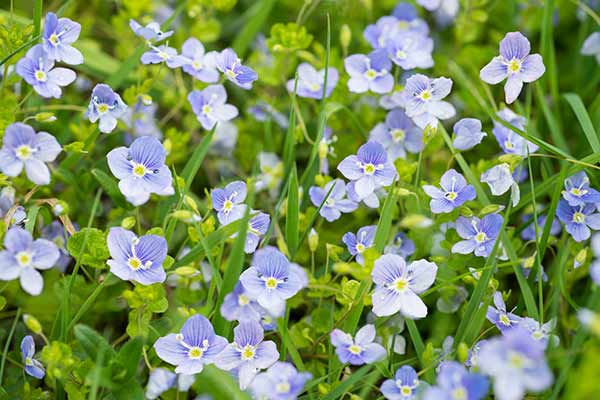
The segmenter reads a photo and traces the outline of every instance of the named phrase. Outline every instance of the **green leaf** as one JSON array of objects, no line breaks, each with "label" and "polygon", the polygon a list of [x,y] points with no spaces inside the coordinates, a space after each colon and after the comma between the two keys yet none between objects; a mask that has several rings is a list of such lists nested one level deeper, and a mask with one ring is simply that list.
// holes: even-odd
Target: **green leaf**
[{"label": "green leaf", "polygon": [[354,385],[362,381],[365,375],[372,369],[372,365],[366,365],[354,371],[348,378],[343,380],[340,384],[334,387],[327,395],[323,397],[323,400],[336,400],[342,398],[345,393],[351,390]]},{"label": "green leaf", "polygon": [[241,30],[236,35],[232,45],[232,46],[240,58],[244,57],[249,46],[255,38],[257,33],[261,30],[266,21],[272,9],[276,3],[276,0],[262,0],[255,2],[253,7],[249,8],[243,17],[245,21]]},{"label": "green leaf", "polygon": [[291,172],[290,181],[288,187],[287,209],[285,237],[292,261],[294,258],[298,247],[299,233],[299,209],[298,186],[298,182],[295,164]]},{"label": "green leaf", "polygon": [[134,377],[140,362],[142,354],[143,340],[139,337],[134,337],[124,344],[119,350],[117,355],[117,359],[122,365],[126,371],[126,375],[122,378],[124,381],[130,379]]},{"label": "green leaf", "polygon": [[579,95],[572,93],[568,93],[563,96],[567,101],[575,114],[584,133],[593,151],[596,153],[600,153],[600,142],[598,134],[595,130],[589,115]]},{"label": "green leaf", "polygon": [[187,194],[192,183],[210,147],[212,140],[216,128],[216,126],[204,136],[202,140],[194,150],[191,157],[184,167],[180,175],[185,180],[185,186],[183,192]]},{"label": "green leaf", "polygon": [[115,179],[111,177],[101,170],[97,169],[92,169],[91,173],[101,186],[104,190],[115,203],[118,206],[122,208],[131,208],[131,207],[119,190],[117,183]]},{"label": "green leaf", "polygon": [[[110,256],[106,242],[106,238],[105,233],[95,228],[84,228],[70,237],[67,243],[67,248],[70,254],[76,259],[81,255],[81,264],[96,268],[105,268],[107,260]],[[82,253],[83,243],[87,231],[88,237],[87,244]]]},{"label": "green leaf", "polygon": [[115,357],[116,353],[105,338],[93,329],[88,326],[81,324],[79,324],[74,327],[74,334],[83,350],[89,358],[95,361],[98,357],[100,353],[104,353],[104,360],[108,361]]}]

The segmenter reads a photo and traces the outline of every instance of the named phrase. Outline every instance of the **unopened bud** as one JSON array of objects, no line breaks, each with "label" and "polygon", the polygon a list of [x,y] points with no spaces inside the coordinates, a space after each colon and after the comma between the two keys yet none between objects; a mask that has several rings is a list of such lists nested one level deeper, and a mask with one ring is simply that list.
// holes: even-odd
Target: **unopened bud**
[{"label": "unopened bud", "polygon": [[311,252],[315,252],[318,247],[319,241],[319,237],[318,233],[313,229],[315,228],[311,228],[311,230],[309,233],[308,238],[308,242],[309,248]]},{"label": "unopened bud", "polygon": [[40,323],[36,318],[29,314],[24,314],[23,316],[23,320],[27,328],[34,333],[38,335],[42,333],[42,327]]},{"label": "unopened bud", "polygon": [[460,342],[457,349],[458,360],[463,364],[468,360],[469,354],[469,350],[467,345],[463,342]]},{"label": "unopened bud", "polygon": [[136,221],[134,217],[127,217],[123,219],[121,223],[121,227],[125,229],[130,229],[134,227],[136,223]]},{"label": "unopened bud", "polygon": [[350,44],[352,37],[352,33],[350,28],[347,24],[343,24],[340,30],[340,45],[341,43],[343,49],[346,51]]},{"label": "unopened bud", "polygon": [[35,115],[35,120],[41,122],[51,122],[56,121],[57,118],[56,117],[53,113],[49,112],[42,112]]}]

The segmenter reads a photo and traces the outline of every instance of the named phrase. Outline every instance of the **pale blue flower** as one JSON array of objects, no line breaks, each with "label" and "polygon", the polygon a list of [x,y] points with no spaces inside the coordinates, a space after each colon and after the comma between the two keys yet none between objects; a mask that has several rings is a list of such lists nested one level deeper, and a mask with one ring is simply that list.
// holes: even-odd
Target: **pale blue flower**
[{"label": "pale blue flower", "polygon": [[468,150],[480,143],[487,134],[482,131],[482,125],[480,120],[473,118],[463,118],[454,125],[453,129],[455,136],[453,143],[454,147],[459,150]]},{"label": "pale blue flower", "polygon": [[247,193],[246,184],[242,181],[235,181],[226,185],[224,189],[217,188],[212,190],[211,195],[211,199],[213,207],[217,212],[217,216],[219,221],[223,226],[242,218],[246,209],[244,202]]},{"label": "pale blue flower", "polygon": [[83,57],[80,51],[70,45],[77,40],[80,34],[81,29],[81,25],[67,18],[58,18],[54,13],[50,12],[46,16],[42,38],[43,40],[43,48],[49,59],[73,65],[83,64]]},{"label": "pale blue flower", "polygon": [[399,158],[406,158],[407,152],[412,153],[418,153],[423,149],[422,133],[422,129],[416,126],[410,118],[400,109],[395,109],[387,113],[385,123],[379,123],[370,131],[370,139],[380,143],[386,150],[391,161],[394,161]]},{"label": "pale blue flower", "polygon": [[387,355],[385,348],[379,344],[374,342],[376,334],[375,325],[367,324],[358,330],[354,338],[349,334],[335,328],[330,335],[331,343],[335,348],[336,353],[339,359],[343,363],[348,363],[352,365],[372,364],[372,363],[383,360]]},{"label": "pale blue flower", "polygon": [[476,194],[475,189],[472,185],[468,185],[464,177],[454,169],[450,169],[444,173],[440,181],[441,189],[431,185],[424,185],[423,189],[428,196],[432,198],[430,202],[430,208],[433,213],[448,213],[467,202],[476,198]]},{"label": "pale blue flower", "polygon": [[[316,208],[323,204],[320,210],[320,215],[329,222],[332,222],[340,218],[342,213],[350,213],[357,209],[358,203],[346,198],[346,186],[342,179],[336,179],[329,182],[322,188],[313,185],[309,190],[309,194],[311,201]],[[325,198],[329,192],[329,195],[325,201]]]},{"label": "pale blue flower", "polygon": [[75,72],[66,68],[54,68],[54,61],[48,58],[47,53],[43,50],[42,45],[38,44],[29,49],[24,57],[17,62],[16,69],[17,74],[23,78],[40,96],[47,98],[60,98],[62,94],[61,87],[66,86],[73,82],[76,78]]},{"label": "pale blue flower", "polygon": [[451,79],[443,77],[431,79],[424,75],[420,74],[415,74],[407,79],[405,87],[402,92],[402,96],[404,100],[406,114],[411,117],[416,124],[423,129],[428,125],[437,129],[438,119],[448,119],[454,116],[456,111],[452,104],[443,100],[450,92],[453,84]]},{"label": "pale blue flower", "polygon": [[482,182],[487,183],[493,195],[498,196],[502,195],[511,189],[511,197],[513,206],[515,206],[519,203],[520,197],[520,190],[518,185],[514,179],[513,175],[510,170],[510,166],[506,163],[502,163],[495,166],[482,173],[480,180]]},{"label": "pale blue flower", "polygon": [[[296,83],[295,79],[288,80],[286,88],[289,92],[293,92],[296,84],[296,93],[299,97],[318,99],[323,99],[323,85],[325,81],[325,68],[318,71],[308,63],[301,63],[297,69],[297,73],[298,79]],[[327,73],[327,85],[325,93],[325,97],[329,97],[337,84],[339,78],[337,69],[329,66]]]},{"label": "pale blue flower", "polygon": [[45,371],[43,366],[39,360],[33,358],[35,354],[35,344],[32,336],[28,335],[23,338],[21,342],[21,353],[24,365],[25,372],[29,375],[37,379],[42,379],[45,375]]},{"label": "pale blue flower", "polygon": [[344,65],[347,72],[351,77],[347,84],[350,91],[356,93],[363,93],[369,91],[380,94],[389,92],[393,89],[394,83],[394,79],[391,74],[392,64],[387,55],[386,51],[382,49],[373,51],[367,55],[361,54],[355,54],[348,57],[344,60]]},{"label": "pale blue flower", "polygon": [[395,371],[394,378],[385,380],[382,384],[380,390],[386,399],[391,400],[413,400],[417,398],[420,382],[417,373],[413,367],[405,365]]},{"label": "pale blue flower", "polygon": [[595,56],[599,65],[600,63],[600,32],[594,32],[588,36],[585,40],[582,46],[581,50],[581,54],[589,56]]},{"label": "pale blue flower", "polygon": [[587,175],[584,171],[581,171],[564,180],[565,189],[562,193],[562,197],[568,202],[570,206],[583,206],[589,203],[600,203],[600,192],[590,187],[590,181]]},{"label": "pale blue flower", "polygon": [[218,81],[219,73],[216,67],[216,60],[217,52],[213,51],[206,53],[204,47],[200,41],[195,38],[189,38],[183,44],[181,52],[181,56],[186,58],[187,62],[182,67],[183,71],[187,73],[196,79],[208,83],[213,83]]},{"label": "pale blue flower", "polygon": [[489,386],[488,378],[478,373],[469,372],[463,365],[455,361],[443,361],[439,367],[439,373],[437,377],[437,384],[426,389],[424,393],[423,400],[455,400],[459,399],[472,400],[481,400],[485,398],[487,394]]},{"label": "pale blue flower", "polygon": [[520,324],[522,318],[517,315],[507,311],[506,306],[501,293],[497,291],[493,296],[493,301],[495,306],[489,306],[485,317],[493,324],[503,333],[504,333]]},{"label": "pale blue flower", "polygon": [[364,264],[364,258],[363,254],[365,250],[373,246],[376,229],[376,225],[371,225],[360,228],[356,234],[349,232],[345,233],[342,239],[343,243],[346,244],[347,248],[351,255],[355,256],[358,263],[362,265]]},{"label": "pale blue flower", "polygon": [[298,372],[292,364],[287,362],[276,362],[264,372],[257,375],[249,388],[256,398],[267,400],[295,400],[303,392],[306,382],[312,379],[312,374],[308,372]]},{"label": "pale blue flower", "polygon": [[165,45],[162,45],[157,47],[152,45],[150,50],[142,54],[140,61],[144,64],[159,64],[164,63],[170,68],[176,68],[181,67],[189,62],[185,57],[178,55],[176,49],[169,47]]},{"label": "pale blue flower", "polygon": [[488,214],[481,219],[474,217],[468,218],[460,216],[455,224],[456,230],[460,237],[465,239],[454,244],[452,248],[452,253],[467,254],[473,253],[477,256],[482,257],[487,257],[490,255],[501,229],[503,222],[502,216],[495,214]]},{"label": "pale blue flower", "polygon": [[[493,122],[494,126],[492,131],[497,141],[505,154],[515,154],[525,158],[530,154],[535,152],[540,148],[537,145],[525,139],[514,131],[503,125],[495,119]],[[526,119],[507,108],[504,108],[496,114],[500,119],[521,130],[525,130]]]},{"label": "pale blue flower", "polygon": [[189,93],[187,97],[198,120],[204,129],[209,130],[213,128],[216,123],[223,121],[228,121],[234,118],[238,115],[238,111],[236,107],[226,103],[227,99],[227,94],[223,85],[210,85],[202,90],[196,90]]},{"label": "pale blue flower", "polygon": [[127,111],[128,107],[122,100],[119,94],[115,93],[107,84],[99,84],[94,87],[86,115],[92,123],[94,123],[99,120],[99,130],[104,133],[109,133],[113,131],[117,124],[117,119],[124,117]]},{"label": "pale blue flower", "polygon": [[432,39],[419,33],[405,33],[386,39],[385,47],[389,57],[395,64],[406,70],[411,70],[417,68],[425,69],[433,67],[434,63],[432,56],[434,44]]},{"label": "pale blue flower", "polygon": [[225,76],[228,80],[240,87],[247,90],[252,88],[252,83],[258,79],[257,73],[252,69],[246,66],[244,66],[233,49],[227,48],[216,55],[216,66]]},{"label": "pale blue flower", "polygon": [[145,26],[140,25],[139,23],[132,19],[130,19],[129,24],[130,27],[136,35],[141,37],[150,42],[159,42],[171,36],[175,32],[171,31],[163,32],[160,27],[160,23],[153,21]]},{"label": "pale blue flower", "polygon": [[560,200],[556,212],[556,214],[560,220],[565,226],[566,231],[572,236],[575,241],[580,242],[588,239],[591,234],[591,229],[596,230],[600,230],[600,213],[597,212],[596,205],[592,204],[588,204],[584,206],[570,206],[566,200]]}]

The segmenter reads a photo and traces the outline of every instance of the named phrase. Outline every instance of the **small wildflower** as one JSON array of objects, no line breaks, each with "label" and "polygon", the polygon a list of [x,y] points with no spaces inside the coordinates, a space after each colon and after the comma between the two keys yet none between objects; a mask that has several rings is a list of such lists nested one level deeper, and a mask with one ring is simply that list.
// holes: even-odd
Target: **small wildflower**
[{"label": "small wildflower", "polygon": [[368,324],[358,330],[354,338],[350,335],[338,329],[333,330],[330,335],[332,345],[335,347],[338,357],[342,363],[347,363],[354,365],[370,364],[383,359],[388,355],[385,348],[379,344],[374,342],[376,334],[375,325]]},{"label": "small wildflower", "polygon": [[257,73],[252,69],[246,66],[242,65],[241,61],[233,49],[227,48],[216,55],[216,66],[225,76],[228,80],[240,87],[247,90],[251,89],[253,82],[258,79]]},{"label": "small wildflower", "polygon": [[473,253],[477,256],[482,257],[488,257],[491,253],[503,223],[503,217],[497,214],[488,214],[481,219],[474,217],[469,218],[459,217],[456,223],[456,228],[457,232],[461,238],[466,239],[456,243],[452,248],[452,253],[467,254]]},{"label": "small wildflower", "polygon": [[24,364],[24,368],[26,373],[31,376],[37,379],[42,379],[45,375],[45,371],[43,366],[39,360],[33,358],[35,354],[35,344],[32,336],[28,335],[23,338],[21,345],[21,353]]},{"label": "small wildflower", "polygon": [[355,256],[358,263],[362,265],[364,264],[364,258],[363,254],[366,249],[373,246],[376,229],[376,225],[371,225],[360,228],[356,234],[349,232],[345,233],[342,239],[343,243],[346,244],[347,248],[351,255]]},{"label": "small wildflower", "polygon": [[500,292],[494,292],[493,300],[495,307],[489,306],[486,314],[486,318],[493,324],[503,333],[513,328],[519,324],[522,318],[514,314],[507,311],[505,303]]},{"label": "small wildflower", "polygon": [[[336,179],[327,183],[324,188],[314,186],[309,189],[309,195],[312,203],[316,207],[323,205],[320,210],[320,215],[328,221],[332,222],[340,218],[342,213],[352,213],[359,205],[355,202],[346,198],[346,186],[341,179]],[[325,201],[325,198],[329,192],[329,195]]]},{"label": "small wildflower", "polygon": [[38,44],[29,49],[24,57],[17,62],[16,69],[17,74],[23,78],[41,96],[47,98],[60,98],[62,94],[61,87],[66,86],[73,82],[76,78],[75,72],[66,68],[54,68],[54,61],[48,58],[47,53],[43,50],[42,45]]},{"label": "small wildflower", "polygon": [[111,133],[116,127],[118,119],[124,117],[127,111],[128,107],[122,100],[120,96],[115,92],[106,84],[99,84],[94,87],[86,115],[92,123],[94,123],[99,120],[99,128],[102,133]]},{"label": "small wildflower", "polygon": [[423,188],[427,195],[433,199],[429,202],[432,213],[448,213],[467,202],[476,198],[475,188],[471,185],[468,185],[464,177],[453,169],[450,169],[442,176],[440,181],[441,189],[430,185],[424,185]]},{"label": "small wildflower", "polygon": [[455,135],[453,142],[453,146],[457,149],[463,151],[468,150],[480,143],[487,134],[482,131],[482,124],[478,119],[472,118],[463,118],[456,123],[453,128]]},{"label": "small wildflower", "polygon": [[236,107],[226,103],[227,99],[227,94],[223,85],[210,85],[201,91],[197,90],[190,92],[187,97],[198,120],[204,129],[209,130],[213,128],[218,122],[224,121],[228,121],[234,118],[238,115],[238,111]]},{"label": "small wildflower", "polygon": [[[325,81],[325,68],[318,71],[311,65],[307,63],[301,63],[297,69],[297,73],[298,77],[296,93],[299,97],[318,99],[322,99],[323,95],[323,85]],[[337,69],[330,67],[327,72],[327,85],[325,93],[325,97],[329,97],[336,86],[339,78]],[[295,79],[292,79],[287,82],[287,89],[290,93],[294,91]]]},{"label": "small wildflower", "polygon": [[389,400],[416,400],[420,382],[417,373],[412,366],[405,365],[395,371],[394,379],[388,379],[383,382],[380,389],[385,398]]},{"label": "small wildflower", "polygon": [[81,25],[67,18],[58,18],[54,13],[50,12],[46,16],[42,38],[44,51],[50,60],[61,61],[67,64],[76,65],[83,63],[83,57],[80,51],[70,45],[77,40],[80,34],[81,29]]},{"label": "small wildflower", "polygon": [[392,64],[387,55],[386,50],[376,50],[367,55],[361,54],[351,55],[344,60],[344,65],[346,70],[350,76],[348,83],[348,88],[351,92],[358,93],[363,93],[369,91],[380,94],[389,92],[393,89],[394,83],[394,79],[391,74]]}]

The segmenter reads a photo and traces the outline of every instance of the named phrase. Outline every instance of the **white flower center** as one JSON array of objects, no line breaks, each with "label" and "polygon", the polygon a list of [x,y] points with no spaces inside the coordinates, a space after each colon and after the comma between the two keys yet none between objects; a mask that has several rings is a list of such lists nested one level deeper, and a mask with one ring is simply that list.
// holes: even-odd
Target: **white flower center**
[{"label": "white flower center", "polygon": [[240,355],[242,360],[247,361],[251,360],[254,358],[256,349],[254,348],[256,347],[249,345],[245,345],[241,350],[241,351]]},{"label": "white flower center", "polygon": [[401,50],[397,50],[396,53],[396,58],[402,60],[407,58],[407,53]]},{"label": "white flower center", "polygon": [[488,237],[485,232],[478,232],[474,237],[475,241],[478,243],[482,243],[488,240]]},{"label": "white flower center", "polygon": [[198,359],[202,358],[204,352],[200,347],[194,346],[195,347],[191,347],[188,352],[188,357],[191,359]]},{"label": "white flower center", "polygon": [[287,382],[279,382],[275,387],[276,392],[279,393],[284,394],[289,392],[291,388],[290,384]]},{"label": "white flower center", "polygon": [[585,214],[584,214],[580,212],[575,212],[573,215],[572,219],[574,223],[583,224],[585,221]]},{"label": "white flower center", "polygon": [[398,278],[393,282],[391,286],[395,291],[400,293],[405,291],[409,286],[409,281],[405,278],[402,277]]},{"label": "white flower center", "polygon": [[237,77],[237,73],[232,70],[233,69],[228,69],[226,72],[227,76],[232,79],[235,79]]},{"label": "white flower center", "polygon": [[420,93],[418,97],[419,97],[424,101],[429,101],[432,97],[432,96],[431,92],[427,89]]},{"label": "white flower center", "polygon": [[269,277],[265,279],[265,285],[267,289],[276,289],[278,285],[278,281],[276,278],[272,277]]},{"label": "white flower center", "polygon": [[585,189],[576,188],[572,188],[570,191],[571,194],[578,197],[585,195],[588,191]]},{"label": "white flower center", "polygon": [[362,243],[358,243],[356,246],[356,250],[358,253],[362,253],[364,252],[366,248]]},{"label": "white flower center", "polygon": [[238,305],[243,306],[245,306],[249,304],[250,302],[250,300],[246,295],[242,294],[238,296]]},{"label": "white flower center", "polygon": [[100,114],[104,114],[109,111],[109,107],[110,108],[107,104],[103,103],[101,103],[96,106],[96,108],[98,113]]},{"label": "white flower center", "polygon": [[55,46],[59,44],[59,39],[58,37],[54,32],[49,38],[50,43],[54,45]]},{"label": "white flower center", "polygon": [[444,196],[445,196],[446,199],[450,201],[454,201],[457,198],[458,194],[456,192],[452,191],[448,192],[446,192]]},{"label": "white flower center", "polygon": [[134,165],[132,171],[135,176],[141,178],[145,176],[147,172],[148,172],[146,167],[143,164],[139,163],[134,163]]},{"label": "white flower center", "polygon": [[231,200],[229,200],[229,199],[225,201],[223,205],[223,211],[228,212],[233,208],[233,204]]},{"label": "white flower center", "polygon": [[29,267],[32,261],[32,255],[30,252],[26,251],[22,251],[18,253],[17,252],[16,258],[19,265],[19,266],[24,267]]},{"label": "white flower center", "polygon": [[378,74],[374,69],[370,68],[364,73],[364,74],[367,79],[372,80],[376,78]]},{"label": "white flower center", "polygon": [[194,60],[192,63],[192,67],[196,70],[202,69],[203,65],[200,61]]},{"label": "white flower center", "polygon": [[363,166],[363,172],[367,175],[373,175],[376,171],[378,169],[375,165],[371,163],[368,163]]},{"label": "white flower center", "polygon": [[397,143],[404,141],[405,137],[406,137],[406,133],[403,129],[397,128],[392,130],[391,130],[390,134],[391,134],[393,140]]},{"label": "white flower center", "polygon": [[467,394],[466,390],[462,387],[457,387],[459,388],[455,388],[452,392],[452,399],[455,400],[466,400],[467,398]]},{"label": "white flower center", "polygon": [[20,160],[24,161],[30,158],[31,158],[32,154],[33,154],[34,150],[33,148],[26,144],[23,144],[16,149],[16,155]]},{"label": "white flower center", "polygon": [[507,67],[509,74],[511,74],[518,73],[521,69],[521,64],[522,64],[521,60],[519,60],[515,58],[514,58],[508,63]]},{"label": "white flower center", "polygon": [[397,383],[396,383],[400,390],[402,396],[410,396],[412,393],[412,388],[408,386],[400,385]]},{"label": "white flower center", "polygon": [[499,322],[505,326],[510,326],[511,324],[510,320],[506,314],[501,314],[499,318]]},{"label": "white flower center", "polygon": [[206,115],[209,115],[212,111],[212,107],[209,105],[207,104],[202,107],[202,113]]},{"label": "white flower center", "polygon": [[331,198],[328,198],[325,203],[326,206],[330,207],[334,207],[335,205],[335,199]]},{"label": "white flower center", "polygon": [[47,76],[45,72],[41,70],[36,70],[35,72],[35,76],[36,80],[40,82],[44,82],[47,80]]},{"label": "white flower center", "polygon": [[362,352],[362,348],[359,346],[355,344],[354,344],[350,346],[349,345],[348,350],[353,354],[358,355]]}]

